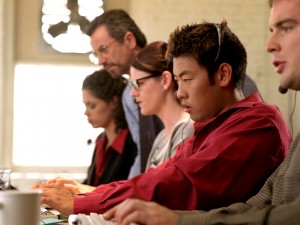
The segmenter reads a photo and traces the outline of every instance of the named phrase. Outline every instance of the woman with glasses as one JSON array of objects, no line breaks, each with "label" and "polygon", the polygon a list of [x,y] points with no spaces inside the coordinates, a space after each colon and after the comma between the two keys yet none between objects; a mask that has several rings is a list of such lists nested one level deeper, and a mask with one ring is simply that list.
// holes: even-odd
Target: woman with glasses
[{"label": "woman with glasses", "polygon": [[139,107],[142,115],[156,115],[163,122],[164,128],[157,136],[155,140],[148,158],[146,169],[157,166],[176,153],[177,146],[185,141],[187,138],[193,134],[193,123],[190,119],[189,114],[185,113],[176,96],[177,84],[172,75],[172,65],[167,63],[165,59],[165,54],[167,46],[167,43],[161,41],[157,41],[151,43],[142,49],[133,60],[131,64],[130,74],[131,76],[130,82],[132,86],[131,93]]},{"label": "woman with glasses", "polygon": [[121,99],[123,91],[127,83],[126,79],[122,77],[113,79],[107,71],[103,70],[99,70],[86,77],[83,82],[82,89],[83,102],[86,108],[85,113],[90,124],[95,128],[104,128],[104,131],[96,138],[95,148],[91,164],[88,170],[88,175],[85,181],[81,184],[71,179],[60,177],[46,182],[49,184],[65,184],[65,186],[75,194],[83,193],[91,191],[97,186],[115,181],[127,179],[137,153],[137,146],[133,141],[127,125]]}]

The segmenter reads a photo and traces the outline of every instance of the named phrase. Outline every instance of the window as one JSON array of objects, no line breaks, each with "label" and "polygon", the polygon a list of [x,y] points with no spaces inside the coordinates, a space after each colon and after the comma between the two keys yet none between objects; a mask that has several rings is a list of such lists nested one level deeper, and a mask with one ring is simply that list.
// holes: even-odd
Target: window
[{"label": "window", "polygon": [[30,167],[33,172],[37,168],[46,167],[48,172],[52,170],[48,167],[87,167],[90,163],[94,146],[87,144],[87,140],[95,140],[102,129],[94,129],[88,122],[84,113],[85,108],[82,99],[82,94],[81,87],[84,78],[95,70],[95,67],[74,67],[52,66],[28,65],[18,65],[15,69],[14,100],[14,122],[13,145],[13,163],[15,167]]},{"label": "window", "polygon": [[96,16],[100,15],[104,12],[103,7],[103,0],[74,0],[70,1],[64,0],[43,0],[42,10],[41,25],[42,23],[41,30],[43,35],[43,39],[56,50],[63,53],[86,53],[91,51],[91,47],[89,43],[89,37],[85,33],[88,25]]}]

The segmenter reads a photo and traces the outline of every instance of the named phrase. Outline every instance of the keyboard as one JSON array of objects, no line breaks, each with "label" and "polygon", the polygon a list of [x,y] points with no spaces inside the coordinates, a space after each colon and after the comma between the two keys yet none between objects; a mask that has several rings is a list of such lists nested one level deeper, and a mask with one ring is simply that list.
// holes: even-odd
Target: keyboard
[{"label": "keyboard", "polygon": [[[90,213],[90,215],[83,214],[79,214],[75,215],[74,214],[69,216],[68,221],[69,225],[117,225],[117,223],[113,221],[109,220],[105,220],[101,214],[94,213]],[[131,225],[137,225],[133,223],[132,223]]]}]

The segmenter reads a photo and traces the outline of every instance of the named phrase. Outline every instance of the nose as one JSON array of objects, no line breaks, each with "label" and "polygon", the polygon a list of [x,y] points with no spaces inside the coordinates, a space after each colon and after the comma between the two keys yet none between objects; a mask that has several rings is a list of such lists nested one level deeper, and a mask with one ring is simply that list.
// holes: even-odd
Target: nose
[{"label": "nose", "polygon": [[101,58],[98,54],[92,53],[89,55],[89,59],[93,64],[98,65],[102,65],[103,63],[103,59],[99,59]]},{"label": "nose", "polygon": [[267,41],[265,48],[267,52],[271,53],[275,51],[279,51],[280,49],[280,45],[278,44],[278,40],[276,40],[276,36],[273,34],[272,33]]},{"label": "nose", "polygon": [[98,65],[103,65],[106,61],[106,59],[102,56],[97,56],[98,61]]},{"label": "nose", "polygon": [[177,91],[178,93],[177,89],[174,93],[175,98],[177,99],[178,98],[177,95]]},{"label": "nose", "polygon": [[134,97],[138,96],[139,92],[133,87],[131,87],[130,95],[133,97]]},{"label": "nose", "polygon": [[178,87],[177,91],[175,91],[175,97],[176,97],[180,100],[186,97],[186,95],[183,89]]},{"label": "nose", "polygon": [[84,112],[84,115],[88,116],[88,112],[87,107]]}]

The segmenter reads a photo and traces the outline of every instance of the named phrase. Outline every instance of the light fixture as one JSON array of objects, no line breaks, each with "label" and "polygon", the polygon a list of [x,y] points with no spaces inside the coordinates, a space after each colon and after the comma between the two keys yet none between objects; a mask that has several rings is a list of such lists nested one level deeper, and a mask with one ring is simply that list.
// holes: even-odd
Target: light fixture
[{"label": "light fixture", "polygon": [[42,26],[41,28],[44,40],[54,49],[59,52],[64,53],[87,53],[91,51],[90,40],[89,36],[85,34],[85,32],[91,20],[92,20],[97,16],[103,13],[103,0],[87,0],[83,1],[79,0],[69,0],[65,1],[51,0],[43,0],[42,14]]}]

